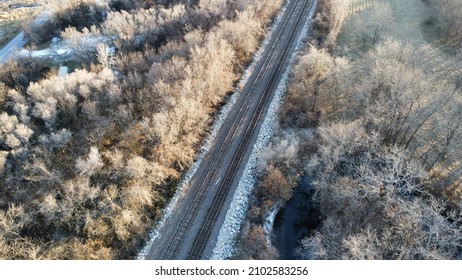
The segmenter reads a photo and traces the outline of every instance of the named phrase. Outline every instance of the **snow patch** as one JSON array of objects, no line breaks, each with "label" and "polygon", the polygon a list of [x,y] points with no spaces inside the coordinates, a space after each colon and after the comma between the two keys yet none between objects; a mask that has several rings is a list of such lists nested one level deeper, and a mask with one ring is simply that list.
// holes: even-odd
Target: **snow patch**
[{"label": "snow patch", "polygon": [[58,37],[53,37],[51,41],[51,45],[56,45],[60,40],[60,38]]},{"label": "snow patch", "polygon": [[[19,56],[30,56],[34,58],[54,58],[63,57],[68,58],[79,52],[79,49],[84,49],[89,50],[96,51],[95,47],[100,43],[108,43],[108,39],[103,36],[94,36],[90,34],[84,34],[79,40],[77,44],[73,44],[73,43],[67,40],[62,40],[56,37],[52,38],[52,42],[50,47],[42,50],[29,51],[24,49],[19,52]],[[115,55],[115,48],[110,46],[107,50],[107,54],[111,56]]]},{"label": "snow patch", "polygon": [[19,56],[29,56],[35,58],[46,58],[50,57],[51,58],[59,56],[69,55],[73,53],[73,50],[65,48],[58,49],[48,48],[47,49],[32,51],[26,50],[24,49],[19,52]]},{"label": "snow patch", "polygon": [[267,243],[271,245],[270,235],[272,231],[275,220],[277,214],[281,208],[280,206],[276,204],[270,209],[269,213],[265,219],[265,224],[264,222],[263,228],[266,238]]},{"label": "snow patch", "polygon": [[60,49],[56,50],[56,52],[58,55],[62,55],[72,53],[72,50],[68,49]]},{"label": "snow patch", "polygon": [[248,199],[256,181],[256,169],[258,156],[262,153],[269,142],[273,134],[274,125],[278,119],[278,110],[283,100],[287,87],[290,70],[296,59],[298,53],[304,45],[304,41],[308,34],[312,19],[314,13],[318,2],[314,0],[314,4],[304,25],[304,27],[297,39],[297,44],[295,50],[290,59],[289,65],[283,75],[272,100],[253,149],[246,165],[241,179],[239,183],[228,211],[226,215],[225,220],[220,230],[217,242],[210,259],[214,260],[229,259],[232,255],[234,251],[234,243],[236,238],[240,231],[240,226],[245,217],[248,207]]},{"label": "snow patch", "polygon": [[59,71],[58,76],[62,78],[63,78],[68,75],[69,71],[69,68],[67,66],[63,66],[59,68]]}]

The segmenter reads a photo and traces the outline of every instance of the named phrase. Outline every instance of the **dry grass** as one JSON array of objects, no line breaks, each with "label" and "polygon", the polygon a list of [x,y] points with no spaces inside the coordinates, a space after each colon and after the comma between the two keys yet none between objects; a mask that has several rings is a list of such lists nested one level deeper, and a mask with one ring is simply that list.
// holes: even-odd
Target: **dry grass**
[{"label": "dry grass", "polygon": [[[435,11],[422,0],[350,0],[348,10],[329,8],[324,18],[334,18],[333,12],[341,13],[346,11],[346,18],[334,45],[322,45],[310,46],[293,69],[293,76],[281,117],[282,127],[300,131],[311,124],[316,127],[317,138],[312,147],[316,152],[307,160],[302,159],[307,174],[313,177],[314,203],[318,209],[321,223],[312,234],[303,240],[297,253],[303,258],[336,259],[446,259],[459,258],[462,187],[460,155],[462,134],[460,116],[462,103],[460,85],[455,83],[460,78],[462,61],[451,44],[458,38],[449,32],[436,34],[443,29],[439,18],[435,18]],[[332,0],[323,0],[324,5],[343,3]],[[398,184],[386,185],[393,180],[399,180]],[[387,166],[394,166],[391,175]],[[449,34],[448,38],[442,38],[441,34]],[[401,181],[404,177],[413,179]],[[332,164],[325,162],[332,159]]]},{"label": "dry grass", "polygon": [[[115,45],[124,40],[128,42],[115,57],[104,59],[100,55],[99,64],[93,64],[60,78],[55,70],[41,69],[34,58],[18,59],[0,66],[0,81],[5,82],[6,88],[0,84],[0,102],[8,90],[8,112],[0,113],[0,226],[0,259],[88,259],[133,258],[172,192],[182,172],[191,166],[203,137],[210,127],[213,114],[231,90],[245,65],[257,47],[259,41],[252,38],[263,38],[266,20],[277,14],[281,1],[267,2],[260,0],[248,4],[234,17],[217,16],[212,25],[210,11],[203,9],[186,11],[181,4],[168,9],[158,5],[149,12],[144,9],[133,10],[132,14],[111,12],[107,20],[116,19],[108,32],[117,31],[122,27],[144,36],[146,45],[142,50],[131,37],[116,32]],[[70,21],[65,15],[54,30],[60,30],[70,22],[75,28],[88,23],[93,11],[87,16],[85,7],[79,6],[69,11]],[[144,29],[147,25],[155,30],[166,32],[164,36],[149,38],[153,30]],[[40,139],[29,145],[29,141],[34,133]],[[91,35],[99,35],[101,31],[92,27]],[[39,116],[38,123],[31,118],[33,112]],[[186,25],[188,30],[176,22],[195,23]],[[28,147],[16,153],[22,143]],[[160,17],[177,20],[161,22]],[[134,19],[126,22],[121,15]],[[78,37],[87,32],[81,32],[73,32]],[[99,0],[82,0],[95,3]]]},{"label": "dry grass", "polygon": [[31,20],[41,11],[43,2],[35,0],[2,0],[0,3],[0,47],[3,47],[6,43],[17,35],[21,28],[23,24]]},{"label": "dry grass", "polygon": [[[360,59],[369,51],[389,38],[411,46],[415,55],[422,57],[419,62],[419,67],[434,84],[440,83],[459,84],[462,74],[462,57],[454,40],[449,40],[442,35],[447,32],[437,23],[443,15],[435,11],[436,7],[421,0],[351,0],[347,19],[339,35],[334,53],[336,55],[341,55],[349,58],[353,61]],[[435,177],[452,179],[447,179],[448,196],[455,200],[460,199],[460,180],[449,174],[460,174],[456,172],[460,167],[458,156],[455,152],[446,157],[451,159],[449,163],[434,167],[432,172]]]},{"label": "dry grass", "polygon": [[420,49],[424,48],[426,52],[426,64],[425,69],[429,74],[433,74],[435,80],[447,79],[448,80],[454,80],[462,74],[462,59],[457,55],[454,47],[443,42],[438,37],[438,28],[432,18],[433,13],[430,6],[427,6],[422,0],[410,0],[406,1],[396,0],[351,0],[347,19],[338,37],[337,46],[334,53],[338,55],[343,55],[353,59],[357,59],[377,44],[389,37],[407,44],[411,44],[416,49]]}]

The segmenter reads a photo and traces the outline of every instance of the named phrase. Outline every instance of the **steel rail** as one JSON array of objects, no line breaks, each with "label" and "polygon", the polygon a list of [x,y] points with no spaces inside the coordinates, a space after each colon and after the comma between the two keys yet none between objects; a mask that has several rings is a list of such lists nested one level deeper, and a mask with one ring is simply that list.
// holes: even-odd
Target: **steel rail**
[{"label": "steel rail", "polygon": [[[235,176],[243,159],[258,123],[261,118],[268,100],[276,85],[276,80],[281,72],[283,63],[286,62],[290,49],[300,27],[300,24],[304,16],[311,1],[304,1],[303,6],[299,14],[295,24],[290,32],[289,39],[284,46],[283,52],[278,61],[276,67],[273,68],[269,82],[267,83],[262,96],[259,101],[258,105],[252,116],[250,124],[247,128],[243,138],[241,139],[237,153],[235,153],[230,167],[227,172],[224,179],[220,185],[219,191],[215,196],[212,205],[208,210],[206,218],[201,226],[201,230],[195,240],[192,248],[188,256],[188,259],[199,259],[202,254],[221,209],[232,183],[232,180]],[[301,3],[299,1],[294,7]]]},{"label": "steel rail", "polygon": [[[228,131],[225,138],[216,154],[212,159],[212,163],[206,172],[205,177],[197,191],[192,202],[189,206],[186,214],[182,219],[164,255],[163,259],[173,259],[177,256],[185,234],[190,228],[193,220],[196,215],[207,192],[213,184],[210,183],[217,173],[217,168],[223,161],[223,155],[231,143],[230,139],[234,138],[234,137],[241,126],[245,115],[249,110],[252,97],[251,93],[255,91],[257,87],[262,83],[262,78],[271,64],[271,62],[277,53],[276,51],[279,44],[272,44],[268,57],[266,56],[263,63],[258,65],[257,76],[252,82],[250,90],[241,92],[246,95],[243,103],[233,120],[231,127]],[[283,25],[277,34],[276,41],[282,37],[288,24],[290,15],[292,15],[300,1],[298,0],[291,2],[290,11],[284,15]]]}]

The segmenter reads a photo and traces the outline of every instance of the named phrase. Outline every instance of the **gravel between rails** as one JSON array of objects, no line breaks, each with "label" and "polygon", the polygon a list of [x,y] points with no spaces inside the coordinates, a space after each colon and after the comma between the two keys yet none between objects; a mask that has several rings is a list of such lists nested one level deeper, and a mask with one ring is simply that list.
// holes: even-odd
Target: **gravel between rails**
[{"label": "gravel between rails", "polygon": [[214,142],[223,124],[237,100],[242,90],[252,74],[258,62],[262,59],[262,55],[266,49],[270,41],[270,39],[276,28],[282,20],[282,17],[287,8],[287,2],[281,9],[268,32],[265,39],[261,44],[258,50],[255,54],[251,63],[244,72],[240,81],[235,91],[231,96],[226,104],[221,108],[219,113],[216,118],[209,134],[205,139],[197,158],[197,159],[183,177],[173,197],[167,207],[163,211],[161,220],[156,225],[149,235],[148,241],[139,253],[137,257],[138,260],[142,260],[146,258],[148,252],[154,242],[158,239],[160,230],[164,227],[166,220],[170,218],[172,211],[176,206],[178,201],[184,192],[189,186],[189,182],[196,172],[202,162],[204,157],[207,153]]},{"label": "gravel between rails", "polygon": [[224,222],[220,230],[217,243],[212,253],[211,259],[215,260],[228,259],[233,255],[235,240],[240,230],[240,226],[245,217],[248,207],[248,200],[256,181],[256,169],[258,157],[268,144],[273,134],[274,129],[274,125],[278,120],[278,111],[283,102],[283,100],[288,84],[291,67],[296,60],[298,54],[305,44],[305,40],[309,34],[312,18],[316,9],[317,1],[314,1],[313,7],[301,33],[297,39],[297,46],[294,53],[292,54],[289,66],[285,72],[279,84],[272,100],[267,114],[260,130],[258,137],[237,188],[234,194],[233,199],[228,211]]}]

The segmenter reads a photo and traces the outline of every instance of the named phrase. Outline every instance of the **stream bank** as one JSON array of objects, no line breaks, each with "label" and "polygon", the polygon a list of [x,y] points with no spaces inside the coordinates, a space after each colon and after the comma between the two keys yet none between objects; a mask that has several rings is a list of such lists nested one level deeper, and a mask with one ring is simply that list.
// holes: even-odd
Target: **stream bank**
[{"label": "stream bank", "polygon": [[299,244],[299,240],[310,234],[312,230],[316,229],[320,221],[316,210],[312,202],[312,197],[314,193],[312,185],[312,178],[308,176],[303,176],[294,191],[292,198],[288,200],[285,206],[280,209],[276,215],[271,236],[273,246],[275,246],[279,253],[280,259],[289,260],[296,260],[300,258],[294,254],[294,251]]}]

